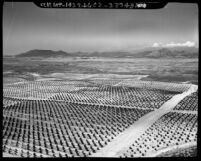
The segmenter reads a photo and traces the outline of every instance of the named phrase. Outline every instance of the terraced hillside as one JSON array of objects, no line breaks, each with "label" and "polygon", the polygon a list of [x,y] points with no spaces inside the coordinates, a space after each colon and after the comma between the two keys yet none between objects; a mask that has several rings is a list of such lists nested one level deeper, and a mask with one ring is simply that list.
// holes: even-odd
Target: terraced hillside
[{"label": "terraced hillside", "polygon": [[[26,81],[18,79],[4,84],[3,95],[3,153],[5,157],[9,155],[16,157],[90,157],[111,144],[125,131],[130,128],[150,113],[159,110],[163,104],[170,100],[175,96],[184,93],[190,89],[191,85],[187,84],[165,83],[134,80],[109,80],[93,79],[73,80],[69,79],[63,80],[46,80],[42,81],[38,80]],[[178,145],[197,141],[197,114],[186,113],[182,113],[183,108],[178,108],[180,103],[186,108],[195,112],[197,108],[193,106],[186,107],[185,100],[198,99],[196,93],[189,93],[173,110],[173,112],[168,112],[150,126],[135,142],[121,153],[117,157],[142,157],[158,151],[162,148],[170,147],[174,144]],[[193,101],[195,105],[198,102]]]}]

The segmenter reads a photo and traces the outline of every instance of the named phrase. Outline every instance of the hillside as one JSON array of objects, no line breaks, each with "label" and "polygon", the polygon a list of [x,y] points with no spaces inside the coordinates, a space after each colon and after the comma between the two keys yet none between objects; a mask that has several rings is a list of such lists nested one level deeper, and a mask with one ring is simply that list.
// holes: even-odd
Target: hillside
[{"label": "hillside", "polygon": [[60,50],[60,51],[45,50],[41,50],[35,49],[37,50],[31,50],[27,52],[23,53],[17,55],[16,57],[41,57],[45,58],[50,57],[62,57],[71,56],[71,54],[65,52]]},{"label": "hillside", "polygon": [[198,49],[196,52],[196,48],[187,49],[183,48],[184,49],[178,48],[161,48],[159,49],[153,50],[149,50],[141,52],[139,52],[133,56],[135,57],[142,58],[142,57],[149,58],[198,58]]}]

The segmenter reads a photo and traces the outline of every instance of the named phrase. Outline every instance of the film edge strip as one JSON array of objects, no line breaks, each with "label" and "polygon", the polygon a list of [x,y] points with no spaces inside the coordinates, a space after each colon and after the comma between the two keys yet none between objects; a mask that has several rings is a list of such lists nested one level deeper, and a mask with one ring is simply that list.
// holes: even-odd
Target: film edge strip
[{"label": "film edge strip", "polygon": [[165,7],[165,6],[168,2],[147,1],[140,1],[128,0],[124,1],[122,0],[118,0],[115,2],[114,0],[104,1],[98,0],[94,1],[84,0],[63,0],[57,1],[43,0],[36,0],[34,1],[35,5],[36,5],[41,8],[78,8],[85,9],[83,8],[90,9],[159,9]]}]

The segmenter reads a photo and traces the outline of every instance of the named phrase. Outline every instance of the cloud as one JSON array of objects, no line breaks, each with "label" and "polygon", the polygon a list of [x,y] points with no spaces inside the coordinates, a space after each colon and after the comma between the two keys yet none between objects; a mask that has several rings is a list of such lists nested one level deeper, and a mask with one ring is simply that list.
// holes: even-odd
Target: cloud
[{"label": "cloud", "polygon": [[159,47],[161,45],[159,43],[155,43],[151,46],[154,47]]},{"label": "cloud", "polygon": [[165,45],[167,47],[182,47],[186,46],[187,47],[191,47],[195,46],[195,43],[190,41],[186,41],[185,43],[176,43],[172,42]]},{"label": "cloud", "polygon": [[175,43],[173,42],[165,44],[157,43],[156,42],[151,46],[154,47],[194,47],[195,46],[195,42],[187,41],[183,43]]}]

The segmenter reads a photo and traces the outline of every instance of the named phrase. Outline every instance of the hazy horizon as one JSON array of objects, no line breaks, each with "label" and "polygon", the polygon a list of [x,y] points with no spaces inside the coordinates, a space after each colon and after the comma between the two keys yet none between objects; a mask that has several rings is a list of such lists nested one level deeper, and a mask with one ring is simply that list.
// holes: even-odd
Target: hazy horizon
[{"label": "hazy horizon", "polygon": [[37,7],[34,3],[28,2],[5,2],[3,9],[3,54],[9,55],[13,55],[36,49],[52,50],[56,51],[61,50],[68,52],[81,52],[122,51],[130,51],[147,47],[170,47],[181,46],[198,47],[198,8],[197,4],[189,3],[169,3],[165,8],[156,10],[125,10],[115,9],[116,10],[103,9],[44,9]]}]

